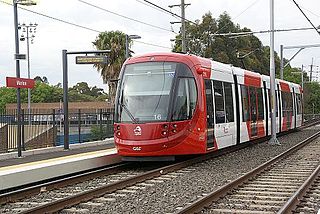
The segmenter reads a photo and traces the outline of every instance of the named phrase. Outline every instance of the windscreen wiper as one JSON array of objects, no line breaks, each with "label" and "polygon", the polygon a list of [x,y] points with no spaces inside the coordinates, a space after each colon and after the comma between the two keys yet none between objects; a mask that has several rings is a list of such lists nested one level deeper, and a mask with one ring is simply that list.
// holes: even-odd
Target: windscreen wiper
[{"label": "windscreen wiper", "polygon": [[132,121],[133,123],[137,123],[138,122],[136,118],[134,117],[125,104],[123,104],[123,103],[119,105],[125,110]]}]

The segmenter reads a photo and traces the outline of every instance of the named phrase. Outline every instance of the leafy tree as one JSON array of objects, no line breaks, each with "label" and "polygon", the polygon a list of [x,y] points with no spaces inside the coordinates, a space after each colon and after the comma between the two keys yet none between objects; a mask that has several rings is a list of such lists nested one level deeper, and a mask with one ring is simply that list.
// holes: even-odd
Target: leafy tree
[{"label": "leafy tree", "polygon": [[[288,67],[284,68],[284,79],[287,81],[293,82],[301,85],[301,79],[302,81],[301,74],[301,68],[291,68],[291,66],[286,66]],[[309,76],[308,78],[307,73],[304,73],[304,82],[308,82],[309,80]]]},{"label": "leafy tree", "polygon": [[313,107],[316,114],[320,112],[320,95],[319,97],[320,91],[320,84],[317,82],[309,82],[304,84],[304,113],[313,113]]},{"label": "leafy tree", "polygon": [[16,101],[16,90],[12,88],[1,87],[0,90],[0,113],[4,113],[3,112],[7,103],[15,103]]},{"label": "leafy tree", "polygon": [[[255,71],[264,74],[269,74],[269,46],[263,46],[260,40],[254,35],[238,37],[218,36],[214,34],[218,33],[241,32],[245,32],[252,31],[248,28],[242,28],[237,24],[233,23],[230,16],[225,12],[218,17],[218,19],[213,18],[210,12],[204,15],[201,20],[196,20],[197,25],[187,23],[186,28],[187,48],[190,53],[207,58],[211,58],[217,61],[233,65],[242,68],[244,63],[246,69]],[[173,51],[176,52],[181,52],[181,35],[179,34],[176,38],[176,42]],[[280,59],[275,52],[276,70],[279,71],[280,65]],[[243,59],[243,63],[239,60],[237,56],[242,56],[249,53],[252,53]]]},{"label": "leafy tree", "polygon": [[[31,97],[31,103],[45,103],[58,102],[63,99],[63,90],[60,84],[54,85],[50,85],[39,80],[36,82],[35,86],[31,91],[32,96]],[[69,101],[73,102],[88,101],[105,101],[108,99],[108,95],[103,92],[103,90],[95,86],[90,88],[87,83],[82,82],[71,88],[69,88]],[[16,89],[12,88],[2,87],[0,89],[0,113],[4,112],[7,103],[17,103],[16,96]],[[26,104],[27,100],[27,89],[21,89],[21,102]]]},{"label": "leafy tree", "polygon": [[[121,68],[121,67],[125,60],[125,48],[126,34],[120,31],[109,31],[107,32],[103,32],[98,35],[96,39],[93,43],[97,50],[108,50],[112,51],[108,55],[108,64],[96,64],[94,65],[100,73],[102,77],[104,82],[108,84],[110,97],[113,99],[115,95],[116,89],[116,84],[110,80],[114,80],[118,78]],[[129,40],[129,47],[131,44],[131,40]]]},{"label": "leafy tree", "polygon": [[79,82],[81,83],[78,83],[70,89],[70,91],[73,90],[80,94],[88,95],[90,96],[97,97],[105,94],[103,90],[103,89],[96,87],[98,86],[89,87],[88,83],[84,82]]}]

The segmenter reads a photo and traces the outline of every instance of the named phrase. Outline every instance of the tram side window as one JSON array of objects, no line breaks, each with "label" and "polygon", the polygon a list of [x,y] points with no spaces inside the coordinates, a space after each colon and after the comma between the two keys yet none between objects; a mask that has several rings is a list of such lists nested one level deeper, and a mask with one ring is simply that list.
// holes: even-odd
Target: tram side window
[{"label": "tram side window", "polygon": [[296,98],[297,108],[297,114],[302,114],[302,103],[301,94],[296,94]]},{"label": "tram side window", "polygon": [[225,99],[226,118],[226,122],[234,122],[234,110],[233,101],[232,84],[230,83],[224,82],[223,85],[224,85]]},{"label": "tram side window", "polygon": [[263,91],[262,91],[263,89],[262,88],[258,88],[257,91],[258,107],[258,120],[263,120],[264,118],[264,111],[263,96]]},{"label": "tram side window", "polygon": [[188,80],[189,92],[190,100],[189,117],[190,118],[192,117],[196,108],[197,98],[197,92],[195,80],[192,78],[187,78]]},{"label": "tram side window", "polygon": [[242,107],[243,122],[249,121],[250,117],[249,106],[248,87],[244,85],[239,86],[241,87],[242,104],[243,109]]},{"label": "tram side window", "polygon": [[223,123],[225,123],[225,109],[224,96],[223,83],[220,81],[213,81],[214,89],[215,108],[216,120],[216,124]]},{"label": "tram side window", "polygon": [[288,92],[284,92],[280,93],[282,94],[282,110],[283,114],[282,117],[286,117],[287,115],[287,113],[289,113],[293,111],[293,110],[292,93]]},{"label": "tram side window", "polygon": [[197,95],[197,91],[195,81],[193,78],[179,78],[178,83],[177,93],[175,98],[173,116],[172,118],[174,121],[191,119],[193,115],[196,105]]},{"label": "tram side window", "polygon": [[267,89],[268,96],[269,102],[268,101],[269,109],[269,118],[271,118],[271,114],[272,110],[270,109],[272,109],[271,104],[272,102],[270,92],[271,94],[270,89]]}]

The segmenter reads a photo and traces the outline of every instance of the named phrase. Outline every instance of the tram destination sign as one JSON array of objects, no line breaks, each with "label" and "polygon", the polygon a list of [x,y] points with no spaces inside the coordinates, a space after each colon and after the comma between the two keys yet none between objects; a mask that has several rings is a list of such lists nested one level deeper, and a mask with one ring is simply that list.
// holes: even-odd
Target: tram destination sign
[{"label": "tram destination sign", "polygon": [[6,77],[6,85],[7,87],[18,88],[34,88],[35,84],[35,80],[31,79],[21,78],[10,77]]},{"label": "tram destination sign", "polygon": [[76,64],[100,64],[98,63],[103,64],[107,64],[107,56],[76,56]]}]

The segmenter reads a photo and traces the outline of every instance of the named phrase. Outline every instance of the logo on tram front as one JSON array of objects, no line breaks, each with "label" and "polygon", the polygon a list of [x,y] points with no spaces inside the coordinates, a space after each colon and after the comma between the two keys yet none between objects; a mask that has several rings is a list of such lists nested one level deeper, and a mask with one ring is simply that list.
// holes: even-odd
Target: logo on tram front
[{"label": "logo on tram front", "polygon": [[141,136],[141,134],[142,130],[140,126],[136,126],[136,128],[134,130],[134,135],[137,136]]}]

